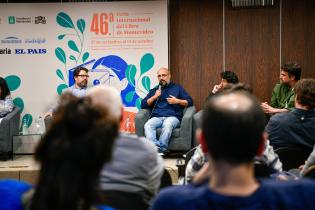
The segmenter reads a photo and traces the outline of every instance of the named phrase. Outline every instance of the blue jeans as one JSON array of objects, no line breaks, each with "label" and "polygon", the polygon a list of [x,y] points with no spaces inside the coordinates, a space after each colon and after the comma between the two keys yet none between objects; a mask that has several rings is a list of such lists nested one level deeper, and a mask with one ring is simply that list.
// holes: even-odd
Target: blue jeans
[{"label": "blue jeans", "polygon": [[[162,152],[167,150],[169,141],[170,138],[173,130],[174,129],[180,125],[180,121],[175,117],[153,117],[147,121],[144,126],[145,136],[150,140],[154,142],[154,143]],[[159,139],[157,139],[156,134],[156,130],[159,128],[163,129],[162,130]]]}]

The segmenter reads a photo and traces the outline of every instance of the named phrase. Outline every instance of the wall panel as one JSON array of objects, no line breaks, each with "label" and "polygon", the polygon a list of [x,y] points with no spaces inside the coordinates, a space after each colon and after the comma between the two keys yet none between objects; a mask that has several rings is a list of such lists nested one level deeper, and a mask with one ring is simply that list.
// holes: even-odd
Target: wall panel
[{"label": "wall panel", "polygon": [[230,2],[226,0],[225,11],[225,55],[226,69],[234,71],[238,74],[240,81],[251,85],[258,98],[263,101],[269,101],[272,89],[276,82],[278,82],[280,64],[280,25],[279,20],[280,10],[279,1],[274,7],[268,8],[254,8],[238,9],[232,8]]},{"label": "wall panel", "polygon": [[296,61],[300,63],[302,68],[302,77],[306,78],[310,77],[315,78],[315,2],[312,0],[302,0],[298,1],[292,0],[286,0],[282,2],[282,62],[292,61]]}]

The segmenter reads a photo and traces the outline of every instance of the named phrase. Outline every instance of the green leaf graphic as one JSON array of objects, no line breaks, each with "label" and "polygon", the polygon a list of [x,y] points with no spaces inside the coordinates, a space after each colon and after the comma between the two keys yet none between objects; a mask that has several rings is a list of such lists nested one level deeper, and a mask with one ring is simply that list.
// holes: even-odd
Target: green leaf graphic
[{"label": "green leaf graphic", "polygon": [[127,93],[129,94],[126,94],[125,98],[127,102],[131,102],[133,99],[135,92],[134,91],[130,91],[130,92]]},{"label": "green leaf graphic", "polygon": [[136,101],[136,106],[139,111],[141,108],[141,103],[142,99],[140,98],[139,97]]},{"label": "green leaf graphic", "polygon": [[140,63],[141,75],[143,74],[152,68],[154,64],[154,58],[152,54],[148,53],[144,55],[141,59]]},{"label": "green leaf graphic", "polygon": [[66,56],[64,50],[59,47],[55,49],[55,54],[58,59],[63,63],[65,64],[66,62]]},{"label": "green leaf graphic", "polygon": [[87,52],[85,52],[82,57],[82,61],[83,63],[88,59],[89,55],[89,53]]},{"label": "green leaf graphic", "polygon": [[19,107],[20,109],[20,113],[22,113],[24,109],[24,102],[22,98],[18,97],[13,100],[14,105]]},{"label": "green leaf graphic", "polygon": [[144,88],[148,91],[150,90],[150,78],[148,76],[144,76],[142,79],[142,84]]},{"label": "green leaf graphic", "polygon": [[85,29],[85,21],[83,19],[79,19],[77,22],[77,26],[81,33],[83,34],[83,33]]},{"label": "green leaf graphic", "polygon": [[63,89],[68,88],[68,85],[64,84],[60,84],[57,88],[57,91],[58,95],[62,95],[61,94],[63,90]]},{"label": "green leaf graphic", "polygon": [[21,84],[21,80],[18,76],[14,75],[11,75],[4,78],[5,79],[7,84],[8,84],[9,90],[12,91],[16,90],[20,85]]},{"label": "green leaf graphic", "polygon": [[67,28],[74,28],[74,25],[71,18],[70,17],[70,16],[63,12],[62,12],[58,13],[58,14],[56,18],[57,23],[61,26]]},{"label": "green leaf graphic", "polygon": [[132,65],[128,65],[125,72],[125,75],[129,83],[133,85],[134,87],[135,85],[135,78],[136,72],[137,70],[135,66],[131,64]]},{"label": "green leaf graphic", "polygon": [[76,58],[72,55],[68,57],[70,58],[69,59],[76,61]]},{"label": "green leaf graphic", "polygon": [[79,52],[78,48],[76,44],[73,40],[69,40],[68,43],[69,48],[73,50],[74,51]]},{"label": "green leaf graphic", "polygon": [[27,127],[31,127],[30,126],[32,123],[33,119],[32,115],[28,114],[25,114],[23,117],[21,123],[22,121],[22,126],[23,124],[23,122],[26,121],[27,123]]},{"label": "green leaf graphic", "polygon": [[59,69],[57,69],[56,72],[57,76],[62,80],[64,80],[64,77],[62,71]]},{"label": "green leaf graphic", "polygon": [[58,38],[60,40],[62,40],[65,36],[65,34],[61,34],[63,35],[59,35]]}]

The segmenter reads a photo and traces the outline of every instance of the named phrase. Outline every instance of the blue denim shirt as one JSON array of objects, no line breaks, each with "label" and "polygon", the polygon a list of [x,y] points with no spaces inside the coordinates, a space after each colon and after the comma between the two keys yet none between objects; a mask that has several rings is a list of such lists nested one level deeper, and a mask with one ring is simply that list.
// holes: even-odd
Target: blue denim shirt
[{"label": "blue denim shirt", "polygon": [[141,104],[141,108],[144,109],[151,109],[152,112],[151,117],[165,117],[174,116],[180,120],[182,119],[183,115],[183,109],[186,107],[183,107],[178,104],[170,104],[167,102],[167,98],[171,95],[179,99],[186,100],[188,101],[188,106],[192,106],[193,105],[193,101],[190,95],[186,92],[182,86],[175,84],[171,82],[166,86],[161,88],[161,96],[149,106],[147,102],[148,99],[153,96],[158,88],[158,86],[150,90],[147,96],[142,100]]}]

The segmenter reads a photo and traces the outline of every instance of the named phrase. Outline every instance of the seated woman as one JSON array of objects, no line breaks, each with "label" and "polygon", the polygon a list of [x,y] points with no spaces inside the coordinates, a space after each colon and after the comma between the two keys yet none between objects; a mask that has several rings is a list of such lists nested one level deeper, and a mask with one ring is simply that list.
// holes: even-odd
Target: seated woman
[{"label": "seated woman", "polygon": [[13,101],[10,94],[10,91],[6,82],[4,78],[0,77],[0,121],[1,123],[1,119],[7,114],[12,111],[14,106]]},{"label": "seated woman", "polygon": [[112,118],[106,108],[92,105],[90,98],[78,98],[70,94],[63,94],[61,98],[61,102],[52,121],[51,125],[36,149],[35,158],[41,165],[37,186],[34,188],[25,183],[11,180],[0,181],[0,194],[1,198],[0,207],[1,210],[11,209],[18,210],[84,210],[97,209],[108,210],[113,208],[98,204],[98,186],[99,174],[103,164],[108,162],[111,158],[113,142],[118,133],[118,124],[117,119]]}]

